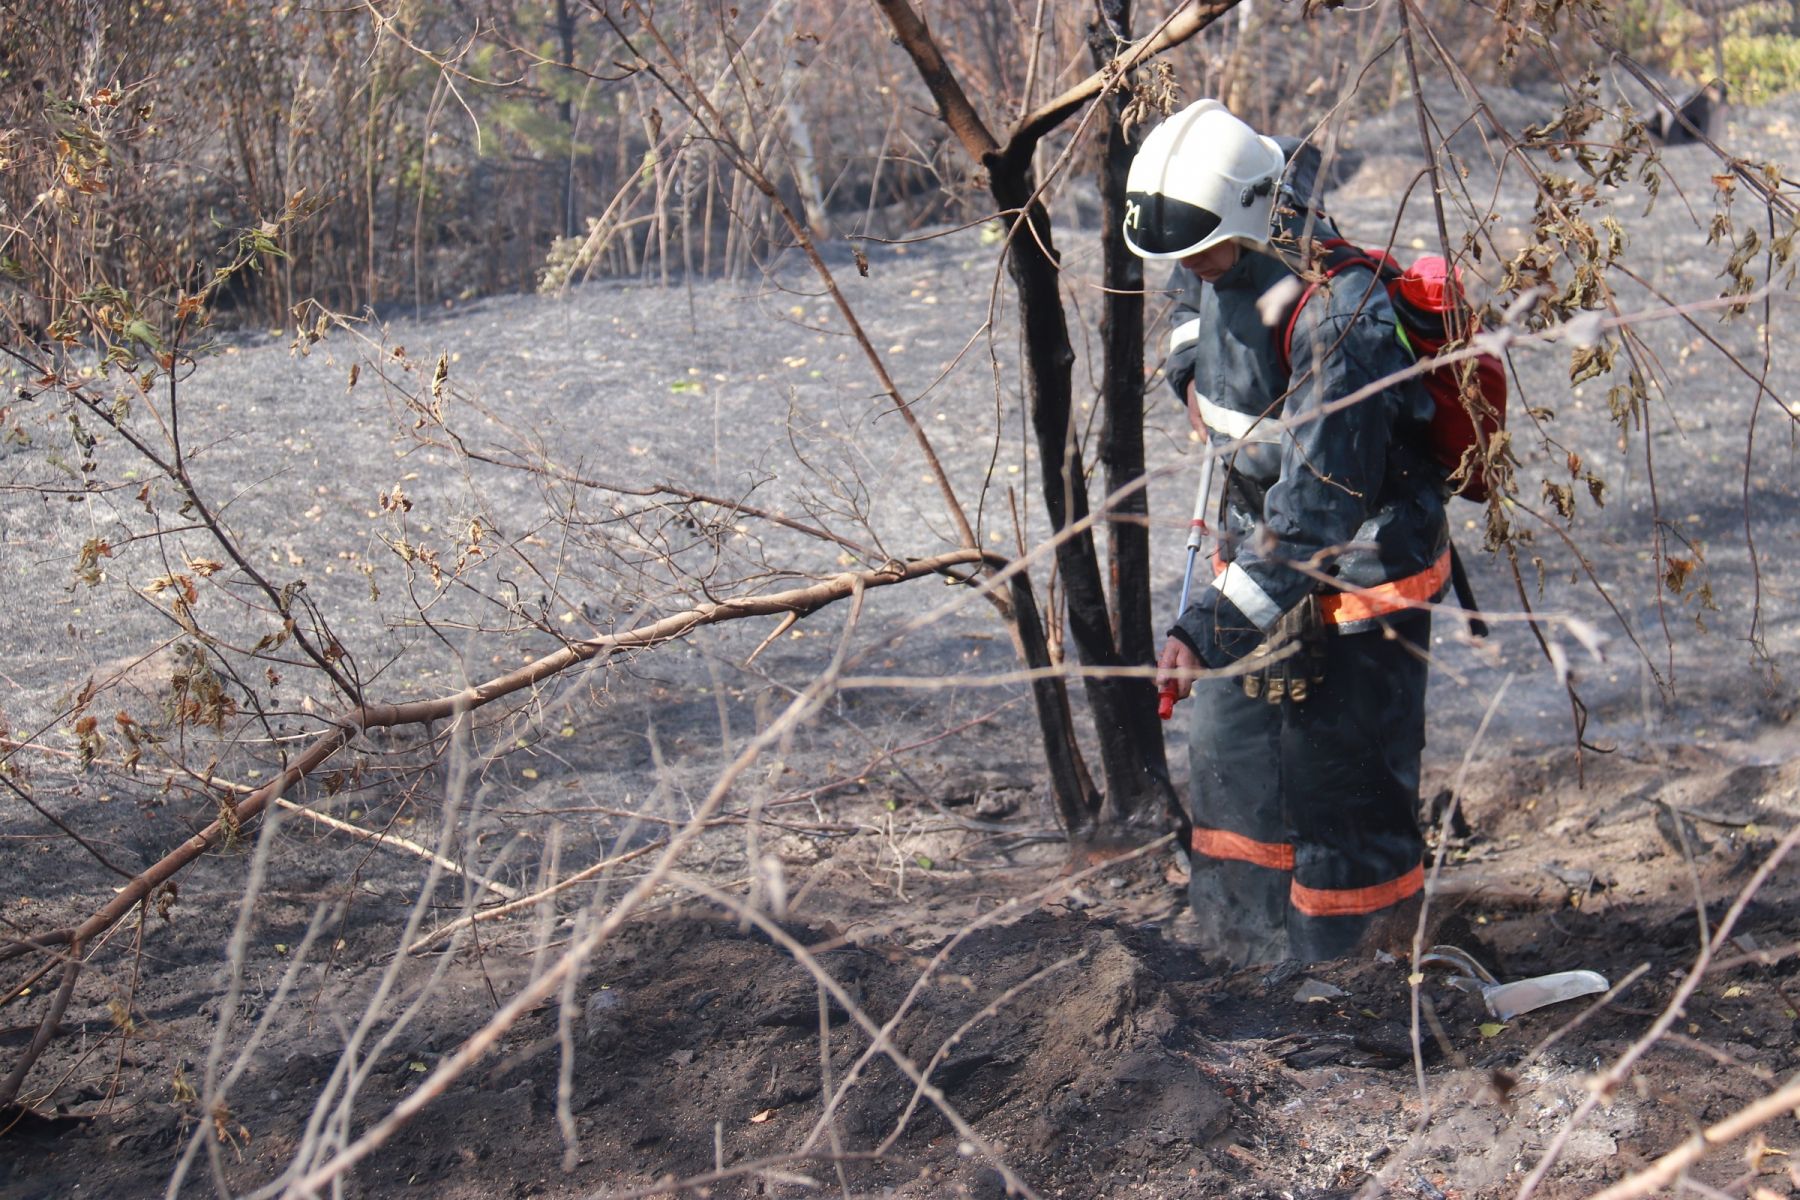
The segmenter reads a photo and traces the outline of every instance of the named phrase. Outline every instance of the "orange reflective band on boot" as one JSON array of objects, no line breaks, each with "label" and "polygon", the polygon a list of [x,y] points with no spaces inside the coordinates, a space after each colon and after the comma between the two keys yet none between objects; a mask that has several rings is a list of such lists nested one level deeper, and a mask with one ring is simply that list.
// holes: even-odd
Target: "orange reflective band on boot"
[{"label": "orange reflective band on boot", "polygon": [[1409,898],[1422,890],[1424,879],[1422,864],[1402,876],[1385,883],[1363,888],[1335,889],[1320,889],[1307,887],[1295,882],[1290,888],[1290,903],[1294,909],[1308,916],[1361,916],[1376,912]]},{"label": "orange reflective band on boot", "polygon": [[1190,845],[1193,852],[1210,858],[1245,862],[1270,869],[1291,872],[1294,866],[1294,851],[1292,845],[1260,842],[1241,835],[1221,830],[1194,828],[1191,833]]},{"label": "orange reflective band on boot", "polygon": [[1318,601],[1321,614],[1327,624],[1343,625],[1371,619],[1429,603],[1441,594],[1451,575],[1451,556],[1447,549],[1432,566],[1414,575],[1371,587],[1321,594]]}]

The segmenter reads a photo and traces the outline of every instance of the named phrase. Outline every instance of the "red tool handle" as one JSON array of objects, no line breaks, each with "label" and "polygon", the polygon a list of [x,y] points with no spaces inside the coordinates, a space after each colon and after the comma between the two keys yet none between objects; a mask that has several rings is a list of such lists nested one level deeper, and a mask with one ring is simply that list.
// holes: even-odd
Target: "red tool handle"
[{"label": "red tool handle", "polygon": [[1177,701],[1177,685],[1172,681],[1164,684],[1159,693],[1158,715],[1161,720],[1166,721],[1171,719],[1174,707]]}]

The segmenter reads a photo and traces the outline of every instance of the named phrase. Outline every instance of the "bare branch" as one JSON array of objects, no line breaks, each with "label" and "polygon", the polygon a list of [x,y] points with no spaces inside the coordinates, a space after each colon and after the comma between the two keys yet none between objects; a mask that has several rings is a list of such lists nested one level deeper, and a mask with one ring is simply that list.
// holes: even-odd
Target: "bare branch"
[{"label": "bare branch", "polygon": [[1221,16],[1237,7],[1241,0],[1188,0],[1152,33],[1134,43],[1105,66],[1023,118],[1014,129],[1000,155],[1012,160],[1028,156],[1037,142],[1074,112],[1128,72],[1158,54],[1181,45],[1203,31]]}]

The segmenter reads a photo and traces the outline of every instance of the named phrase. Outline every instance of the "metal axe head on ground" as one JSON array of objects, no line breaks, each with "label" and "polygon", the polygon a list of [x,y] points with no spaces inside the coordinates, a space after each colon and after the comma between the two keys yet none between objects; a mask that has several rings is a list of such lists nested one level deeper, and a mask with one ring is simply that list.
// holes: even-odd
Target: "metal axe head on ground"
[{"label": "metal axe head on ground", "polygon": [[1605,977],[1591,970],[1570,970],[1502,983],[1468,953],[1454,946],[1436,945],[1419,958],[1419,967],[1448,966],[1454,974],[1445,982],[1461,990],[1480,995],[1490,1015],[1501,1022],[1562,1001],[1607,991],[1610,985]]}]

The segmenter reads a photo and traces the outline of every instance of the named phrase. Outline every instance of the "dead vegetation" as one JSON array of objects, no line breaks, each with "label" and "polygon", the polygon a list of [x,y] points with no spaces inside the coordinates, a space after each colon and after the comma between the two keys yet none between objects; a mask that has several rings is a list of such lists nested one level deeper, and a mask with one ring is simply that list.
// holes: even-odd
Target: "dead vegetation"
[{"label": "dead vegetation", "polygon": [[[427,1181],[452,1194],[1278,1194],[1647,1195],[1664,1186],[1750,1197],[1784,1186],[1791,1046],[1795,811],[1780,669],[1792,647],[1792,570],[1769,556],[1792,530],[1792,379],[1780,336],[1792,273],[1793,185],[1762,145],[1657,149],[1645,126],[1660,84],[1606,8],[1266,10],[1219,5],[917,9],[885,0],[873,9],[559,4],[475,22],[430,4],[281,12],[5,6],[6,36],[45,47],[39,71],[5,76],[5,470],[19,637],[1,773],[18,895],[4,915],[8,1135],[48,1157],[20,1194],[56,1194],[98,1171],[121,1194],[317,1195]],[[1185,444],[1154,420],[1157,295],[1071,225],[1092,185],[1104,215],[1132,132],[1175,97],[1223,93],[1259,122],[1306,127],[1365,171],[1344,201],[1462,263],[1489,303],[1480,347],[1509,354],[1525,403],[1487,460],[1507,484],[1467,522],[1493,555],[1485,597],[1541,712],[1492,752],[1485,731],[1508,720],[1499,660],[1444,617],[1440,690],[1498,685],[1457,701],[1434,910],[1381,961],[1219,977],[1181,947],[1166,832],[1175,795],[1147,680],[1163,480],[1193,469]],[[1592,964],[1619,987],[1581,1016],[1498,1027],[1408,967],[1445,920],[1505,975]],[[454,326],[381,323],[363,306],[409,299],[415,313],[539,277],[558,287],[608,271],[668,287],[571,292],[585,320],[481,335],[482,304]],[[1649,714],[1687,720],[1681,673],[1773,742],[1692,760]],[[288,357],[218,335],[230,308],[290,326]],[[939,252],[877,237],[950,216],[985,223]],[[228,238],[198,216],[217,180],[230,179]],[[1553,102],[1495,81],[1553,81]]]}]

